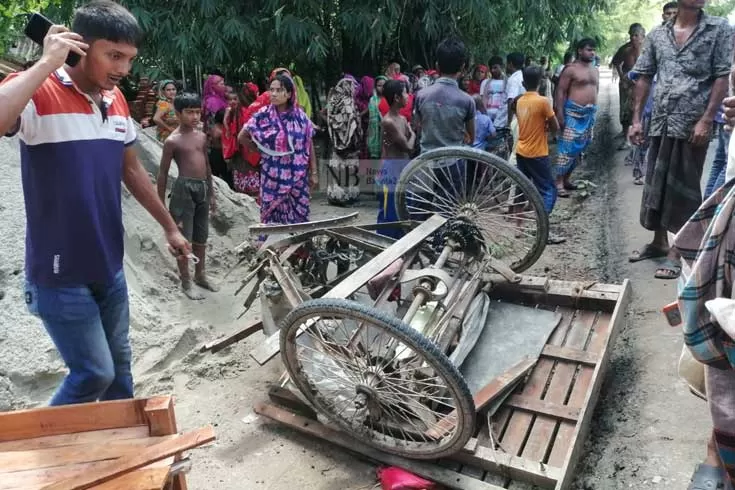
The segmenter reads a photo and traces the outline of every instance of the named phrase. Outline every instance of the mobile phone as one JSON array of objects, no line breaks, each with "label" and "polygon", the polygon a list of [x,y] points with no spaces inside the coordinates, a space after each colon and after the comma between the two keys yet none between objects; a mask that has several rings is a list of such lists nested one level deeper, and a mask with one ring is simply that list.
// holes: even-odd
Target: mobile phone
[{"label": "mobile phone", "polygon": [[[40,13],[33,13],[30,18],[29,21],[24,30],[26,36],[37,44],[43,46],[44,39],[54,23]],[[80,55],[72,51],[70,51],[66,60],[66,64],[71,67],[75,66],[80,61],[81,57]]]}]

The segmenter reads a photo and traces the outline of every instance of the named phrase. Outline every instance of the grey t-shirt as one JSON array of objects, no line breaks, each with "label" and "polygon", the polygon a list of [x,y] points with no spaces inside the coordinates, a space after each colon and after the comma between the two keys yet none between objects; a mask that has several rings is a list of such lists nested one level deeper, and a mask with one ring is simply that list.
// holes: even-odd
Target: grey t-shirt
[{"label": "grey t-shirt", "polygon": [[460,90],[456,80],[443,77],[437,80],[433,85],[425,88],[417,93],[414,103],[415,117],[419,118],[421,130],[421,138],[420,145],[422,153],[434,149],[449,146],[458,146],[463,145],[467,122],[474,120],[475,114],[475,103],[471,96]]}]

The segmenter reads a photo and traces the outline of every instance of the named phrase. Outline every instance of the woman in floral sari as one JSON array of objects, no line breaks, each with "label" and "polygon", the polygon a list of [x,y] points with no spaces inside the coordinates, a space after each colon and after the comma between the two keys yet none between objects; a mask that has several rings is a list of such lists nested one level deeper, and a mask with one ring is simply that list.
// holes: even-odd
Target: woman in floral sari
[{"label": "woman in floral sari", "polygon": [[178,127],[178,121],[173,104],[173,100],[178,92],[175,83],[171,80],[164,80],[159,83],[158,96],[158,100],[156,104],[156,111],[154,115],[153,120],[157,128],[157,139],[161,142],[165,142],[166,138]]},{"label": "woman in floral sari", "polygon": [[274,77],[270,84],[270,104],[262,108],[252,116],[241,131],[238,138],[241,144],[254,144],[261,153],[261,223],[295,224],[308,221],[310,210],[310,186],[318,183],[316,160],[313,144],[314,127],[305,113],[296,103],[296,87],[290,76],[282,74]]}]

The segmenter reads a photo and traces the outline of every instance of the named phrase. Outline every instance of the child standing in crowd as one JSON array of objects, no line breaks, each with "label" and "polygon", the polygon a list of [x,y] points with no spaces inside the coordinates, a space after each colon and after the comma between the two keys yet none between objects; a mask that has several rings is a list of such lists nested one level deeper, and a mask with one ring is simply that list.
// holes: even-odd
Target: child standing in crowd
[{"label": "child standing in crowd", "polygon": [[[191,242],[195,260],[195,270],[194,283],[205,289],[216,292],[218,288],[211,283],[205,273],[206,246],[209,226],[209,212],[215,210],[215,199],[210,168],[207,156],[207,136],[197,128],[201,118],[201,102],[197,94],[180,94],[174,100],[174,106],[181,125],[169,136],[164,145],[157,182],[158,194],[164,204],[168,174],[172,159],[176,161],[179,171],[179,175],[172,189],[169,208],[171,215],[187,239]],[[185,295],[193,300],[202,300],[204,296],[192,288],[188,258],[182,257],[178,261],[182,289]]]},{"label": "child standing in crowd", "polygon": [[[523,82],[526,92],[517,99],[515,112],[518,119],[519,139],[516,152],[518,169],[532,181],[541,195],[546,213],[551,214],[557,198],[557,191],[554,178],[551,171],[551,164],[549,156],[547,129],[554,133],[558,131],[559,127],[552,105],[548,98],[541,96],[537,91],[543,75],[543,68],[533,65],[523,69]],[[565,242],[565,238],[549,234],[548,244],[557,244]]]},{"label": "child standing in crowd", "polygon": [[487,115],[485,105],[482,96],[478,94],[473,96],[476,108],[475,121],[475,138],[472,146],[474,148],[486,151],[490,141],[496,136],[496,131],[491,118]]},{"label": "child standing in crowd", "polygon": [[[391,109],[382,119],[381,126],[383,135],[382,142],[382,162],[378,177],[379,193],[379,209],[377,223],[386,223],[398,221],[396,213],[395,194],[395,189],[399,177],[403,169],[408,164],[410,154],[414,148],[416,136],[408,121],[400,113],[401,109],[408,104],[408,93],[404,82],[397,80],[387,80],[383,89],[384,96]],[[403,236],[403,230],[398,228],[386,228],[378,231],[380,234],[398,239]]]}]

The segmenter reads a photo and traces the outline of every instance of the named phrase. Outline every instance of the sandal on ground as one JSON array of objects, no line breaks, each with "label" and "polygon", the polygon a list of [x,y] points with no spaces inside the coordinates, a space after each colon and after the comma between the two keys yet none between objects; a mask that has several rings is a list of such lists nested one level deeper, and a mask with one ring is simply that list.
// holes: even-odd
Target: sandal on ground
[{"label": "sandal on ground", "polygon": [[557,197],[562,198],[567,198],[571,197],[571,195],[568,191],[568,190],[561,188],[563,189],[557,189]]},{"label": "sandal on ground", "polygon": [[632,255],[628,257],[629,262],[633,263],[645,260],[656,258],[665,257],[668,253],[668,251],[659,247],[657,247],[651,244],[646,244],[641,251],[634,251]]},{"label": "sandal on ground", "polygon": [[658,279],[662,279],[666,280],[673,279],[678,279],[681,273],[681,266],[680,261],[675,261],[670,259],[666,259],[663,264],[658,267],[654,277]]},{"label": "sandal on ground", "polygon": [[725,475],[722,469],[714,466],[703,464],[698,464],[692,476],[687,490],[723,490],[726,488],[725,483]]},{"label": "sandal on ground", "polygon": [[634,178],[634,184],[637,185],[644,185],[644,181],[640,178],[636,178],[635,180]]},{"label": "sandal on ground", "polygon": [[577,185],[573,183],[565,183],[564,185],[564,189],[568,191],[574,191],[579,190],[580,187]]},{"label": "sandal on ground", "polygon": [[547,241],[547,245],[556,245],[564,243],[568,240],[564,237],[556,235],[550,233],[548,236]]}]

